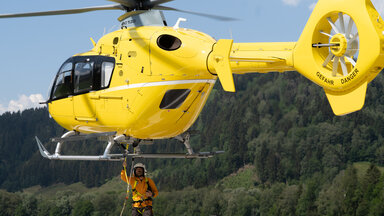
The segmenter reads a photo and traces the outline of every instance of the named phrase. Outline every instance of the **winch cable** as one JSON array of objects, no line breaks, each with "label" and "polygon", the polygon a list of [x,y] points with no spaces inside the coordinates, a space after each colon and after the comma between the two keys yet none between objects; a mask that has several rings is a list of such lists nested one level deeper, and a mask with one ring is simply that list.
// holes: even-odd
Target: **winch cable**
[{"label": "winch cable", "polygon": [[[130,171],[129,178],[128,178],[126,166],[127,158],[127,156],[126,155],[124,160],[125,162],[123,166],[124,167],[124,171],[127,184],[126,194],[122,210],[121,211],[120,216],[122,216],[126,206],[128,198],[129,198],[129,194],[130,186],[129,182],[131,177],[132,177],[134,164],[134,157],[132,157],[132,159]],[[129,145],[127,145],[126,149],[126,153],[128,153],[128,149]],[[134,148],[134,152],[135,154],[135,150]]]}]

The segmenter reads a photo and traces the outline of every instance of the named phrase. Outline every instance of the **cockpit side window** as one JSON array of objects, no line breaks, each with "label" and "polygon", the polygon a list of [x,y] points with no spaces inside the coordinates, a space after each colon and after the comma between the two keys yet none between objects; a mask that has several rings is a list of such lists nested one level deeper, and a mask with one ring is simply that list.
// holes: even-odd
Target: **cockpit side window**
[{"label": "cockpit side window", "polygon": [[109,86],[112,74],[114,67],[114,63],[112,62],[104,62],[102,63],[101,72],[101,88],[105,88]]},{"label": "cockpit side window", "polygon": [[56,99],[66,97],[72,94],[72,69],[73,65],[72,62],[67,62],[69,63],[66,63],[61,67],[57,76],[56,79],[53,89],[51,99]]},{"label": "cockpit side window", "polygon": [[93,82],[92,75],[94,62],[80,62],[75,64],[74,73],[74,81],[75,79],[74,88],[74,94],[92,90]]}]

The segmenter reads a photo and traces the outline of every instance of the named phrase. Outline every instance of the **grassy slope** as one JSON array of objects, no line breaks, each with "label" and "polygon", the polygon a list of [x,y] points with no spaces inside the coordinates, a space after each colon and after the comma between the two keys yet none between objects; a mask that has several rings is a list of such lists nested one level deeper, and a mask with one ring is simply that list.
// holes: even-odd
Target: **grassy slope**
[{"label": "grassy slope", "polygon": [[55,197],[56,193],[59,191],[69,191],[75,193],[79,193],[82,195],[86,195],[95,196],[99,194],[111,193],[112,192],[118,194],[124,194],[126,190],[126,186],[127,186],[125,182],[121,181],[120,176],[118,176],[108,181],[100,187],[89,188],[85,187],[85,185],[81,183],[77,183],[69,185],[61,184],[57,184],[44,188],[37,186],[31,187],[23,190],[23,193],[30,194],[36,196],[40,196],[44,198],[51,198]]},{"label": "grassy slope", "polygon": [[[58,191],[68,191],[81,194],[83,196],[89,196],[93,197],[100,194],[113,193],[121,195],[122,199],[125,195],[126,187],[127,186],[122,180],[121,182],[120,176],[117,176],[112,179],[108,181],[100,187],[87,188],[81,183],[77,183],[69,185],[59,184],[54,185],[44,188],[37,186],[31,187],[23,190],[23,193],[29,194],[40,197],[47,198],[54,197]],[[245,188],[247,189],[257,187],[259,181],[254,167],[250,165],[247,165],[236,172],[224,178],[217,183],[215,187],[218,188],[232,189],[241,188]],[[369,162],[357,162],[359,163],[354,163],[354,167],[357,169],[359,178],[363,177],[370,164]],[[382,174],[384,172],[384,167],[378,167]],[[192,190],[189,188],[185,190]]]},{"label": "grassy slope", "polygon": [[[356,162],[358,163],[354,163],[354,166],[357,170],[357,174],[360,179],[364,176],[366,172],[370,165],[370,163],[368,162]],[[379,169],[381,173],[384,173],[384,167],[382,167],[378,166],[378,170]]]}]

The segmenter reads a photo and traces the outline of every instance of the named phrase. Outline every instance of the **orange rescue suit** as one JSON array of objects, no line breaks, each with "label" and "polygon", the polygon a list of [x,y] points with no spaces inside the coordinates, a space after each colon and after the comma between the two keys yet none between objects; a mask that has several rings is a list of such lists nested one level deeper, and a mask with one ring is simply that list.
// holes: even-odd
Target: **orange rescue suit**
[{"label": "orange rescue suit", "polygon": [[[132,190],[133,207],[142,208],[148,206],[152,206],[152,201],[149,196],[148,198],[146,195],[146,191],[149,190],[148,188],[148,184],[152,193],[152,198],[156,197],[158,194],[158,189],[157,189],[153,180],[147,177],[143,177],[141,180],[139,177],[128,177],[130,186],[131,186]],[[121,173],[121,179],[126,182],[127,182],[127,180],[126,175],[124,170],[122,170]]]}]

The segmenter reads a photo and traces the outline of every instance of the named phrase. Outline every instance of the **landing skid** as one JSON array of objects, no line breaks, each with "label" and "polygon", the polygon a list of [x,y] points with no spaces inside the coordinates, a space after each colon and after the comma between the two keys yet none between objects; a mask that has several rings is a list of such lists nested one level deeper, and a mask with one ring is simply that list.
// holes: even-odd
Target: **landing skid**
[{"label": "landing skid", "polygon": [[[201,152],[195,153],[191,147],[189,141],[190,137],[190,133],[185,133],[174,138],[184,143],[188,153],[184,154],[180,153],[149,154],[145,154],[141,153],[138,145],[143,142],[151,142],[151,140],[140,140],[122,135],[116,136],[116,132],[100,133],[85,135],[80,134],[74,131],[69,131],[60,138],[54,138],[50,140],[53,142],[57,142],[56,148],[54,154],[50,154],[48,150],[44,146],[38,138],[39,137],[35,137],[40,152],[43,157],[52,160],[71,160],[94,161],[123,161],[126,157],[139,158],[184,158],[188,159],[197,158],[210,158],[218,154],[224,153],[224,151],[206,152]],[[108,144],[104,151],[104,154],[95,156],[87,155],[61,155],[61,147],[65,141],[74,141],[90,139],[97,137],[106,137],[108,140]],[[132,144],[137,150],[133,153],[129,153],[127,149],[126,152],[122,154],[110,154],[112,147],[116,144]]]}]

